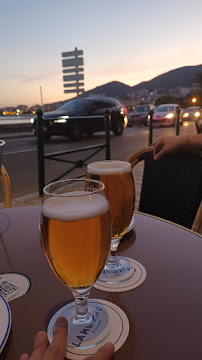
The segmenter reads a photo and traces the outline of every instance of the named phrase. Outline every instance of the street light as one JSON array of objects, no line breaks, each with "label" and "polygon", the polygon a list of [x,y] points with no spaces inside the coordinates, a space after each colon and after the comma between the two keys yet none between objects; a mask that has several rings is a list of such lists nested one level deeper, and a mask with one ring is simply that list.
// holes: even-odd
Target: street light
[{"label": "street light", "polygon": [[196,103],[197,99],[195,97],[193,98],[192,99],[192,103]]}]

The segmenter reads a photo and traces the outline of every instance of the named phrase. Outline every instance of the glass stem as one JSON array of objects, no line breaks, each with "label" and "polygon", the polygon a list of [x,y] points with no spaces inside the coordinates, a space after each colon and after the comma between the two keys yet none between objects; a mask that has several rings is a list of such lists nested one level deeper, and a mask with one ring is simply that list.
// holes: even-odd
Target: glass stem
[{"label": "glass stem", "polygon": [[119,264],[118,256],[117,255],[117,251],[120,240],[121,239],[117,239],[117,241],[116,242],[111,244],[110,253],[109,253],[106,265],[106,267],[111,268],[117,268]]},{"label": "glass stem", "polygon": [[75,298],[76,312],[74,316],[73,321],[74,323],[80,325],[80,324],[85,322],[86,323],[92,319],[92,315],[89,313],[88,308],[88,299],[90,292],[91,291],[88,291],[84,293],[73,292],[74,298]]}]

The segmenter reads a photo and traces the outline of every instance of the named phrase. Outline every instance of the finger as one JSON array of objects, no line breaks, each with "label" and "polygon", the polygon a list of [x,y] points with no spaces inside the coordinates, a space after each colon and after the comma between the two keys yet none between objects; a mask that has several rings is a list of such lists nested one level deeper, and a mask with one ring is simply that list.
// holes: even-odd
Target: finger
[{"label": "finger", "polygon": [[164,147],[164,143],[162,142],[160,142],[156,144],[153,150],[153,157],[157,156],[155,155],[162,151]]},{"label": "finger", "polygon": [[33,349],[32,356],[31,354],[30,360],[42,360],[43,358],[43,356],[47,347],[47,336],[46,332],[42,331],[39,331],[35,337]]},{"label": "finger", "polygon": [[29,360],[29,358],[28,354],[22,354],[19,359],[20,360]]},{"label": "finger", "polygon": [[67,321],[65,317],[59,317],[56,321],[55,326],[55,330],[53,339],[51,344],[46,351],[44,356],[44,360],[46,359],[51,360],[63,360],[64,358],[66,347],[68,332],[68,325]]},{"label": "finger", "polygon": [[163,143],[161,142],[163,142],[164,138],[159,138],[153,142],[152,145],[153,146],[154,146],[159,142]]},{"label": "finger", "polygon": [[155,155],[153,158],[155,160],[159,160],[164,156],[166,152],[162,150],[163,151],[161,151],[156,154]]},{"label": "finger", "polygon": [[106,343],[92,356],[90,357],[88,357],[84,360],[110,360],[114,353],[114,345],[111,343]]}]

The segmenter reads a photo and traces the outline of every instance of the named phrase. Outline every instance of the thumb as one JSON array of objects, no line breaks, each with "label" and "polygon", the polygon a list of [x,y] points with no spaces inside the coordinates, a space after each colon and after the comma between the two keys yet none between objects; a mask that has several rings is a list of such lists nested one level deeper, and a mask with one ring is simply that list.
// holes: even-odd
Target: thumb
[{"label": "thumb", "polygon": [[55,325],[55,330],[53,339],[50,345],[46,351],[45,354],[45,359],[54,360],[63,360],[65,355],[66,346],[68,333],[68,325],[67,321],[65,317],[60,317],[56,320]]}]

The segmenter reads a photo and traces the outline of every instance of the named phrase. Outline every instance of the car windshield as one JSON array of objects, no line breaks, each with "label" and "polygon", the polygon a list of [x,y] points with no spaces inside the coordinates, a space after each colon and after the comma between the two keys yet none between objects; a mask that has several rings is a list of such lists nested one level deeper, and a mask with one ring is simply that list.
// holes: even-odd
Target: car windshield
[{"label": "car windshield", "polygon": [[148,112],[149,111],[149,107],[147,106],[137,106],[134,110],[134,112]]},{"label": "car windshield", "polygon": [[200,108],[198,107],[192,107],[185,109],[185,112],[195,112]]},{"label": "car windshield", "polygon": [[90,99],[74,99],[76,100],[71,100],[65,103],[56,110],[62,111],[60,110],[69,112],[74,110],[78,110],[80,111],[85,110],[88,105],[90,101]]},{"label": "car windshield", "polygon": [[169,106],[163,105],[165,106],[160,106],[156,108],[155,112],[170,112],[174,111],[174,106],[170,105]]}]

